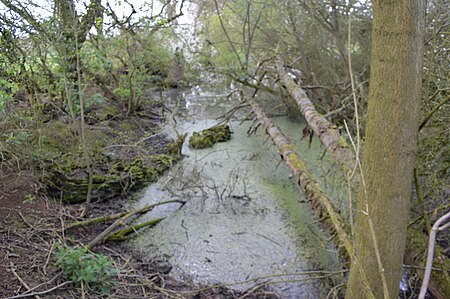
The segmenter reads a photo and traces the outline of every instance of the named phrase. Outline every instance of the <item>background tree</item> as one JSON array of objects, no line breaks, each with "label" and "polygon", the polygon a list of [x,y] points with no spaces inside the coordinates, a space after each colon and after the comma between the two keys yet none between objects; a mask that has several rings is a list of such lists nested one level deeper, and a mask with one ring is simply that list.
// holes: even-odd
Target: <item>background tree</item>
[{"label": "background tree", "polygon": [[[291,69],[300,70],[303,86],[320,111],[328,115],[336,122],[342,125],[344,118],[353,129],[354,114],[350,80],[347,55],[351,53],[353,74],[357,83],[356,90],[359,108],[364,111],[367,101],[367,94],[371,22],[371,7],[369,1],[306,1],[296,0],[274,1],[217,1],[217,7],[212,2],[200,1],[200,18],[202,25],[199,33],[205,42],[199,51],[201,60],[210,67],[241,81],[249,82],[257,79],[266,69],[262,67],[274,63],[269,59],[279,55]],[[347,46],[347,34],[350,15],[352,19],[352,35],[351,44]],[[276,82],[276,74],[268,72],[264,75],[271,78],[269,82]],[[251,61],[246,65],[245,60]],[[227,32],[228,37],[223,33]]]},{"label": "background tree", "polygon": [[[0,0],[0,36],[2,75],[0,97],[1,152],[5,161],[15,158],[20,166],[26,165],[32,168],[47,169],[47,162],[64,153],[77,156],[80,139],[81,107],[88,114],[96,106],[102,105],[115,115],[124,111],[132,112],[142,104],[142,95],[146,89],[163,85],[173,54],[171,47],[171,23],[183,14],[183,1],[147,1],[138,8],[128,1],[122,4],[131,7],[129,15],[118,16],[108,1],[85,1],[43,1],[35,4],[27,0]],[[45,131],[53,119],[59,124],[64,123],[64,130]],[[52,150],[43,150],[43,144],[51,143]],[[101,154],[98,149],[93,149],[92,153]],[[17,143],[25,146],[16,148]],[[86,136],[92,133],[86,130]],[[137,16],[138,9],[141,15]]]}]

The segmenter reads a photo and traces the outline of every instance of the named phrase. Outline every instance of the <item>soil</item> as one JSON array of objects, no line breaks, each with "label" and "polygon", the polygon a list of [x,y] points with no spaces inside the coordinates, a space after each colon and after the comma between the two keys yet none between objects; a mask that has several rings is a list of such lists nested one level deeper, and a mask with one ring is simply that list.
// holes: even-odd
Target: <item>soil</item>
[{"label": "soil", "polygon": [[[37,265],[44,265],[49,251],[48,244],[52,237],[51,231],[56,231],[57,217],[55,217],[58,207],[53,202],[43,197],[36,198],[36,194],[39,189],[39,183],[30,175],[24,172],[16,173],[13,169],[3,168],[0,184],[0,297],[21,293],[25,286],[18,277],[23,277],[25,283],[29,285],[42,282],[38,273]],[[45,237],[45,242],[40,238]],[[33,245],[43,242],[37,246]]]}]

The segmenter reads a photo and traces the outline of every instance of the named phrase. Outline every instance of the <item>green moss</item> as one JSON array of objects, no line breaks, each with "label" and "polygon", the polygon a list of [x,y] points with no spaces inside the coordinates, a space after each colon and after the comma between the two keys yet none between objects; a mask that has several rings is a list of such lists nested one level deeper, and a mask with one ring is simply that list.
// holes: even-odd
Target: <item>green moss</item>
[{"label": "green moss", "polygon": [[[122,160],[117,160],[108,167],[102,162],[100,165],[94,166],[95,172],[93,176],[93,199],[113,196],[115,194],[120,195],[125,192],[130,192],[160,177],[165,171],[171,167],[178,156],[166,154],[158,154],[160,155],[136,156],[130,161]],[[83,202],[86,198],[88,187],[88,175],[84,166],[77,163],[78,159],[66,155],[52,170],[51,185],[49,188],[50,193],[56,197],[61,198],[63,202],[72,203]]]},{"label": "green moss", "polygon": [[211,147],[216,143],[223,142],[227,141],[231,139],[231,131],[228,125],[218,125],[220,126],[215,126],[207,129],[200,132],[194,132],[192,136],[190,137],[189,142],[190,147],[195,149],[199,149]]},{"label": "green moss", "polygon": [[[92,200],[106,198],[117,197],[136,190],[159,177],[172,166],[175,161],[181,157],[181,148],[185,139],[186,135],[168,144],[165,150],[166,154],[144,155],[135,154],[130,157],[129,153],[121,154],[114,156],[104,154],[104,137],[92,132],[88,141],[93,164],[92,191]],[[68,149],[65,145],[60,145],[66,154],[53,155],[50,161],[45,183],[49,194],[68,203],[85,202],[88,189],[88,166],[84,157],[84,150],[77,144]],[[130,124],[122,123],[120,129],[121,139],[127,139],[126,135],[132,133],[121,131],[128,128]],[[62,143],[63,136],[58,136]],[[53,137],[52,142],[58,142]]]},{"label": "green moss", "polygon": [[185,135],[180,136],[174,141],[169,143],[166,148],[167,149],[167,153],[172,156],[177,157],[181,156],[181,152],[183,144],[186,138],[187,134],[183,134]]},{"label": "green moss", "polygon": [[153,168],[153,170],[160,174],[172,166],[175,158],[173,156],[165,154],[160,154],[158,155],[152,156],[150,160],[151,160]]}]

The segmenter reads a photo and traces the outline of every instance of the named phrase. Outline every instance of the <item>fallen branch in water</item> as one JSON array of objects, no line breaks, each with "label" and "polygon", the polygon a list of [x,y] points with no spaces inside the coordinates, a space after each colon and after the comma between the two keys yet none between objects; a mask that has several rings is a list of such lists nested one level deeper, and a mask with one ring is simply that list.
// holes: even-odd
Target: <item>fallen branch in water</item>
[{"label": "fallen branch in water", "polygon": [[[283,85],[291,96],[296,102],[309,127],[313,130],[332,157],[341,167],[346,174],[348,174],[353,170],[355,163],[355,156],[350,147],[345,140],[340,134],[339,131],[335,125],[327,120],[324,116],[317,111],[314,105],[308,97],[306,93],[289,75],[284,69],[283,62],[279,59],[277,59],[277,68],[280,79]],[[354,179],[358,182],[359,176],[356,175]]]},{"label": "fallen branch in water", "polygon": [[87,247],[90,248],[94,247],[108,238],[109,234],[110,236],[114,230],[121,225],[124,225],[126,221],[130,219],[133,216],[140,215],[152,210],[155,207],[161,205],[172,203],[181,203],[182,205],[186,202],[178,200],[168,200],[170,201],[165,201],[149,205],[139,209],[127,212],[119,218],[112,224],[101,233],[88,244]]},{"label": "fallen branch in water", "polygon": [[[315,180],[313,176],[309,171],[306,166],[300,159],[299,155],[295,151],[287,138],[275,124],[271,122],[264,112],[254,100],[248,100],[259,123],[251,128],[250,133],[254,132],[260,123],[265,128],[265,132],[269,135],[277,148],[279,153],[286,164],[295,175],[297,179],[297,183],[301,188],[306,198],[310,203],[312,207],[321,219],[323,219],[323,223],[330,232],[338,237],[335,241],[339,247],[343,247],[346,252],[340,252],[342,257],[348,260],[354,261],[358,266],[358,259],[354,252],[353,246],[350,238],[346,226],[339,213],[335,211],[330,200],[326,195],[319,184]],[[375,298],[371,290],[364,270],[359,266],[358,268],[364,283],[368,291],[367,298]]]},{"label": "fallen branch in water", "polygon": [[106,215],[99,217],[89,219],[85,221],[72,222],[72,223],[67,224],[65,228],[68,229],[76,227],[88,226],[89,225],[97,223],[105,222],[119,218],[127,214],[128,212],[124,211],[126,212],[122,212],[110,215]]},{"label": "fallen branch in water", "polygon": [[[318,135],[321,142],[330,154],[334,161],[338,163],[347,175],[351,172],[355,165],[355,157],[349,145],[339,133],[335,126],[316,110],[313,103],[309,100],[305,91],[298,85],[294,81],[285,70],[282,62],[279,58],[277,61],[277,68],[280,79],[286,89],[289,93],[296,101],[302,114],[311,128]],[[425,235],[420,231],[416,233],[416,228],[410,226],[408,229],[408,240],[406,252],[406,256],[410,256],[415,257],[412,262],[417,265],[423,265],[424,261],[422,257],[422,249],[427,248],[428,241]],[[434,296],[438,298],[449,298],[450,290],[450,279],[448,275],[440,275],[435,272],[429,288]],[[449,98],[447,97],[438,104],[425,118],[420,127],[423,128],[432,116],[440,107],[448,102]],[[352,190],[356,190],[360,180],[359,172],[354,172],[353,176],[347,176],[351,179],[350,184]],[[450,259],[442,253],[433,259],[442,265],[450,265]]]},{"label": "fallen branch in water", "polygon": [[164,216],[163,218],[159,218],[144,222],[144,223],[139,224],[128,227],[118,231],[113,234],[109,235],[106,239],[106,240],[110,240],[121,241],[128,239],[130,234],[134,232],[136,232],[141,228],[148,226],[148,227],[152,227],[159,223],[160,222],[166,218]]}]

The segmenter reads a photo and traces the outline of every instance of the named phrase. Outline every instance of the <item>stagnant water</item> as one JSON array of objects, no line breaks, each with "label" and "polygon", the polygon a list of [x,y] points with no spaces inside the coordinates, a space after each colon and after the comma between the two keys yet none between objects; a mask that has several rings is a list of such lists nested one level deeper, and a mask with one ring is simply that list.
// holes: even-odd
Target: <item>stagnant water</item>
[{"label": "stagnant water", "polygon": [[[208,149],[192,150],[185,144],[183,154],[187,156],[157,182],[149,186],[135,203],[135,207],[175,198],[186,200],[186,204],[181,208],[176,204],[162,206],[147,214],[142,221],[164,216],[168,217],[154,228],[145,232],[132,241],[131,245],[144,252],[149,258],[168,262],[172,266],[171,275],[177,279],[200,286],[226,283],[229,288],[242,291],[265,282],[272,282],[266,286],[284,298],[325,298],[331,285],[340,284],[343,275],[333,275],[328,279],[313,278],[321,274],[304,274],[311,271],[322,271],[329,272],[342,270],[335,248],[329,243],[330,236],[322,230],[315,215],[299,190],[272,143],[260,129],[256,135],[248,136],[247,131],[251,122],[240,123],[236,118],[230,122],[233,133],[232,139]],[[217,124],[216,119],[237,103],[237,99],[217,90],[207,92],[197,89],[173,91],[165,95],[165,101],[174,107],[178,103],[182,116],[177,117],[177,131],[191,133]],[[310,149],[306,141],[300,141],[303,124],[290,121],[285,117],[274,117],[277,124],[286,132],[300,132],[290,137],[297,150],[312,167],[324,151],[315,139]],[[267,110],[276,105],[267,98],[264,103]],[[326,180],[327,175],[321,175],[321,182],[325,185],[330,185]],[[235,116],[241,118],[249,111],[242,111]],[[334,192],[337,197],[344,195]]]}]

